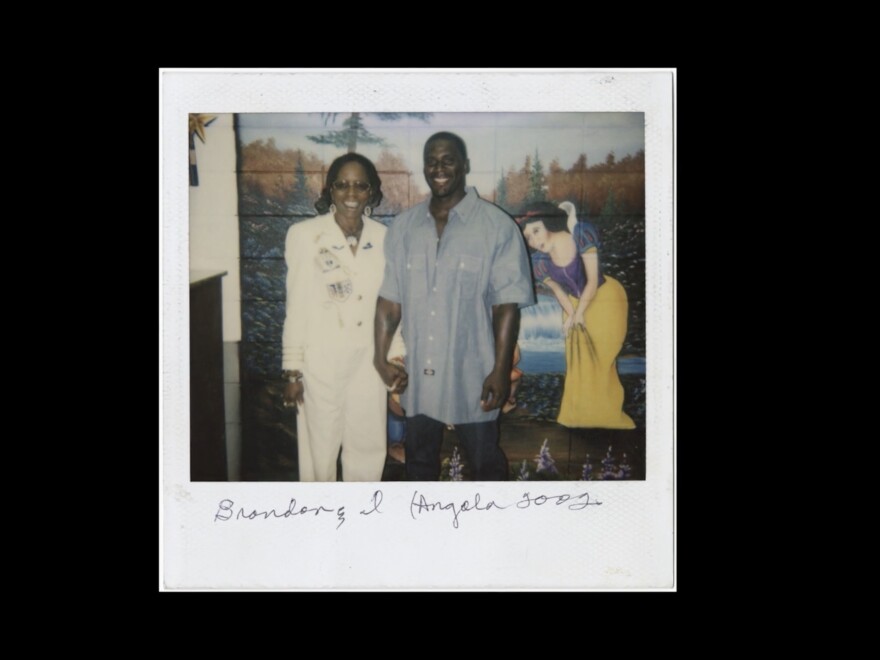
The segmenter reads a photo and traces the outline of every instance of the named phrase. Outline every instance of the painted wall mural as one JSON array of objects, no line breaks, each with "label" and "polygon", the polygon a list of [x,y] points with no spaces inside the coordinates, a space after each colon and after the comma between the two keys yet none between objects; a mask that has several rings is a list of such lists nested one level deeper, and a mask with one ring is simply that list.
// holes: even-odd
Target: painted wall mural
[{"label": "painted wall mural", "polygon": [[[236,115],[241,256],[243,480],[295,480],[297,476],[294,413],[280,406],[281,337],[285,308],[284,240],[289,226],[318,214],[314,207],[331,161],[348,150],[370,157],[380,174],[384,199],[372,216],[388,226],[399,212],[425,199],[430,194],[422,174],[422,149],[427,138],[441,129],[455,132],[466,141],[472,170],[466,180],[483,198],[500,206],[524,226],[523,209],[536,202],[567,203],[573,237],[588,228],[596,234],[600,272],[620,285],[628,301],[622,345],[616,364],[623,391],[623,412],[636,425],[633,430],[570,429],[557,423],[566,382],[566,337],[560,300],[551,280],[536,280],[538,304],[523,310],[519,340],[521,377],[513,406],[502,416],[502,445],[511,462],[511,478],[643,479],[646,398],[645,309],[645,183],[644,116],[640,113],[349,113]],[[447,441],[445,479],[468,478],[454,447]],[[391,461],[385,479],[401,478]]]}]

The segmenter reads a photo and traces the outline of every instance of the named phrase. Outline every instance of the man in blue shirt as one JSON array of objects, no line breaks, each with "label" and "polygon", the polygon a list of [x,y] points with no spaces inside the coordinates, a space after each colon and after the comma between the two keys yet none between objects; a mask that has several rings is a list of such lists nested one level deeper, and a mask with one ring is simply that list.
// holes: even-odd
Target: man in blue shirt
[{"label": "man in blue shirt", "polygon": [[[454,425],[473,480],[507,480],[508,462],[498,443],[498,410],[508,400],[513,353],[519,331],[520,308],[535,303],[529,260],[521,233],[515,222],[496,206],[479,198],[474,188],[466,188],[466,176],[470,168],[465,142],[455,134],[443,132],[430,136],[424,147],[424,174],[432,195],[430,199],[398,215],[386,235],[385,248],[386,265],[375,318],[375,367],[390,390],[402,393],[401,403],[407,414],[406,472],[408,480],[438,480],[440,468],[439,456],[444,425]],[[400,323],[407,348],[407,370],[384,359],[395,331]]]}]

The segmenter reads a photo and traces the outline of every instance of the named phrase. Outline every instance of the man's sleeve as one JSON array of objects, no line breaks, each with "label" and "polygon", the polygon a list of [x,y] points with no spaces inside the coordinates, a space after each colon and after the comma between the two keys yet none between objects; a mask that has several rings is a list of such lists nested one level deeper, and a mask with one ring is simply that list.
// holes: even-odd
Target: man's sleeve
[{"label": "man's sleeve", "polygon": [[397,274],[400,269],[396,266],[403,257],[399,237],[402,232],[394,231],[399,219],[399,215],[385,234],[384,245],[385,268],[383,282],[378,295],[394,303],[401,303],[401,289]]},{"label": "man's sleeve", "polygon": [[499,224],[498,238],[491,266],[489,302],[493,305],[516,303],[522,308],[535,303],[534,289],[532,281],[530,265],[523,237],[516,223],[511,219],[506,217]]}]

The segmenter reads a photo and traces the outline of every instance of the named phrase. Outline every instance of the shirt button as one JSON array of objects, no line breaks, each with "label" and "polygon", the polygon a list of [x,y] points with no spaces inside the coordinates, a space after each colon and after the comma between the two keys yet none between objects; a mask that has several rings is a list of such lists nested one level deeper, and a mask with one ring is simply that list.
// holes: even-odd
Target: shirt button
[{"label": "shirt button", "polygon": [[429,336],[429,340],[432,341],[433,341],[434,337],[433,339],[433,336]]},{"label": "shirt button", "polygon": [[430,313],[431,316],[435,316],[435,311],[432,310]]},{"label": "shirt button", "polygon": [[426,363],[427,361],[427,364],[431,365],[430,364],[432,363],[431,359],[427,359]]},{"label": "shirt button", "polygon": [[464,262],[461,262],[459,267],[461,268],[459,269],[463,269],[465,265]]},{"label": "shirt button", "polygon": [[437,290],[436,286],[435,288],[434,286],[432,289],[433,292],[436,292]]},{"label": "shirt button", "polygon": [[363,325],[362,324],[362,321],[358,321],[356,325],[359,326]]},{"label": "shirt button", "polygon": [[362,300],[362,295],[358,295],[357,298],[358,301]]},{"label": "shirt button", "polygon": [[411,265],[409,264],[407,264],[406,268],[409,269],[411,268]]}]

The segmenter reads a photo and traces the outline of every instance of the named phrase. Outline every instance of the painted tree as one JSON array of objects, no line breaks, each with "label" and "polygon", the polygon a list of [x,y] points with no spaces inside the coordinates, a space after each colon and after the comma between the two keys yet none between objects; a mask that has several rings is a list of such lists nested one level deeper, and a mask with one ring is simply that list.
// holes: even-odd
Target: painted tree
[{"label": "painted tree", "polygon": [[507,184],[504,171],[502,167],[500,178],[496,190],[496,198],[495,203],[502,208],[506,208],[508,203],[507,194]]},{"label": "painted tree", "polygon": [[529,202],[546,200],[546,193],[544,187],[544,177],[543,167],[536,148],[535,157],[529,172],[529,187],[526,199]]},{"label": "painted tree", "polygon": [[307,179],[303,162],[303,155],[301,150],[297,150],[298,155],[297,164],[295,170],[295,190],[300,194],[307,194],[308,190]]},{"label": "painted tree", "polygon": [[524,166],[518,170],[512,165],[508,171],[505,182],[506,187],[507,207],[510,211],[515,212],[526,200],[529,188],[529,174],[531,170],[531,157],[527,154]]},{"label": "painted tree", "polygon": [[611,220],[618,214],[618,207],[615,200],[615,193],[612,187],[608,192],[608,193],[600,215],[601,218]]},{"label": "painted tree", "polygon": [[286,213],[297,214],[307,214],[313,210],[313,205],[316,195],[312,193],[309,187],[302,150],[297,150],[292,154],[288,155],[288,161],[295,159],[296,164],[294,170],[293,176],[286,174],[282,177],[280,193],[285,196],[284,207]]},{"label": "painted tree", "polygon": [[546,176],[547,195],[550,199],[558,202],[565,201],[570,201],[577,204],[579,200],[576,195],[572,196],[571,182],[572,178],[570,174],[561,167],[558,158],[554,158],[548,167],[548,172]]},{"label": "painted tree", "polygon": [[375,163],[382,182],[383,199],[379,212],[383,215],[389,214],[394,215],[413,205],[413,195],[412,184],[413,174],[407,167],[403,157],[384,149],[380,154]]},{"label": "painted tree", "polygon": [[257,140],[241,147],[242,160],[241,171],[243,209],[244,215],[271,213],[277,214],[314,213],[313,204],[320,192],[324,164],[315,154],[293,149],[280,150],[273,139],[269,137],[268,141]]},{"label": "painted tree", "polygon": [[[374,144],[380,146],[387,146],[387,140],[371,132],[363,126],[363,113],[354,112],[342,122],[342,130],[333,130],[321,135],[308,135],[308,139],[318,144],[330,144],[340,148],[345,146],[348,152],[356,152],[358,144]],[[427,123],[433,113],[368,113],[374,115],[381,121],[396,121],[405,116],[415,118]],[[322,113],[323,122],[325,127],[329,122],[334,124],[339,113]]]}]

